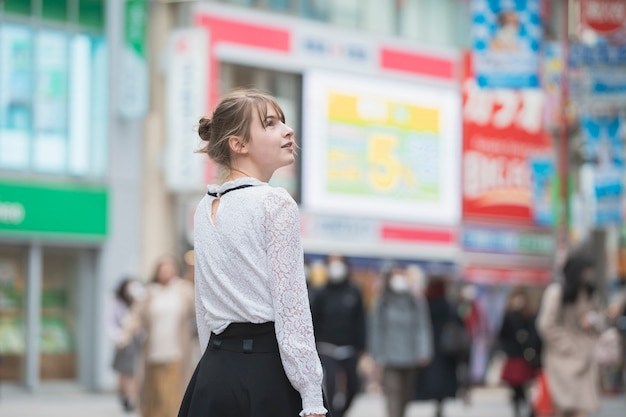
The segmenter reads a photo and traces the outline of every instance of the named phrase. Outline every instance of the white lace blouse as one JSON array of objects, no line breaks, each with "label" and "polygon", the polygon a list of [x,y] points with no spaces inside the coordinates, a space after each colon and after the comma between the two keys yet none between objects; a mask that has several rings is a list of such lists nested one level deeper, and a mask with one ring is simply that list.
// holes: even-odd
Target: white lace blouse
[{"label": "white lace blouse", "polygon": [[292,385],[302,395],[303,411],[299,414],[326,414],[322,398],[322,368],[315,346],[312,322],[304,274],[298,206],[285,189],[273,187],[254,178],[240,178],[220,185],[208,185],[209,193],[219,193],[246,184],[254,186],[231,191],[221,196],[214,223],[211,218],[212,201],[217,197],[206,195],[198,205],[194,218],[196,311],[199,335],[202,351],[206,349],[211,332],[218,334],[224,331],[229,324],[235,322],[265,323],[273,320],[284,370]]}]

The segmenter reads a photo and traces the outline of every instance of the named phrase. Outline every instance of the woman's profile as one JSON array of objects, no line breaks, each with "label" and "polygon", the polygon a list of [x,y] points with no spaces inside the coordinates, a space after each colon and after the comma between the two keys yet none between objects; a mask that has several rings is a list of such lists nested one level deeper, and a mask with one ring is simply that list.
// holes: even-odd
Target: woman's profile
[{"label": "woman's profile", "polygon": [[221,100],[210,117],[201,118],[198,133],[206,145],[200,150],[222,167],[225,174],[225,183],[208,185],[208,192],[199,204],[194,217],[196,307],[198,331],[203,355],[189,384],[178,417],[220,416],[225,417],[263,417],[322,416],[327,413],[322,396],[322,369],[316,349],[305,277],[298,208],[292,197],[283,189],[270,186],[268,182],[278,168],[294,163],[297,146],[293,130],[285,124],[283,112],[273,97],[256,90],[233,91]]}]

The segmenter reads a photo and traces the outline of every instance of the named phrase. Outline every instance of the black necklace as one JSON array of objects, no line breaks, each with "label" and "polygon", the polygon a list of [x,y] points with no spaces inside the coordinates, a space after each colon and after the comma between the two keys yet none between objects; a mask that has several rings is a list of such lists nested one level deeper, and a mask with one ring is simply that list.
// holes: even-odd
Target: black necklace
[{"label": "black necklace", "polygon": [[245,184],[239,186],[227,189],[224,191],[220,193],[214,193],[208,192],[207,194],[213,197],[219,198],[224,195],[232,191],[249,187],[251,187],[254,185],[250,184]]}]

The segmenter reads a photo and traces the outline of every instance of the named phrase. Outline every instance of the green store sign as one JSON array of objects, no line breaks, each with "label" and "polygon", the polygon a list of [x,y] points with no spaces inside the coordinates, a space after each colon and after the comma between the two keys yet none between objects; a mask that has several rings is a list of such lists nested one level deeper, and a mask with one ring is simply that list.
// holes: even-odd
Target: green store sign
[{"label": "green store sign", "polygon": [[51,237],[57,238],[101,240],[105,238],[107,233],[107,190],[102,187],[94,187],[59,185],[50,185],[6,182],[0,180],[0,235]]}]

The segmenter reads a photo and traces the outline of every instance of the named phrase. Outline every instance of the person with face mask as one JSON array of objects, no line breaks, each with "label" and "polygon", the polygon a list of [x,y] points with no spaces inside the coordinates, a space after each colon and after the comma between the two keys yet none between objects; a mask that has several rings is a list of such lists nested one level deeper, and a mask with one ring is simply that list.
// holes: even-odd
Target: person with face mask
[{"label": "person with face mask", "polygon": [[[535,316],[531,308],[527,291],[520,286],[511,291],[507,308],[498,335],[499,345],[507,356],[500,378],[512,388],[512,403],[515,417],[521,417],[523,408],[527,406],[526,390],[527,386],[534,378],[537,370],[540,366],[540,356],[541,342],[535,326]],[[528,414],[533,415],[532,408]]]},{"label": "person with face mask", "polygon": [[403,417],[413,394],[414,384],[419,368],[428,364],[433,354],[433,343],[428,306],[424,298],[415,296],[405,268],[398,265],[385,265],[382,273],[384,284],[383,290],[376,302],[370,318],[370,326],[368,342],[369,352],[376,363],[382,366],[382,386],[386,400],[389,417]]},{"label": "person with face mask", "polygon": [[602,316],[599,312],[599,299],[596,295],[593,260],[584,254],[572,254],[566,261],[563,268],[563,282],[550,284],[545,290],[537,320],[537,328],[542,338],[543,346],[542,364],[557,417],[587,417],[599,408],[598,364],[594,353],[599,335],[603,327]]},{"label": "person with face mask", "polygon": [[[327,276],[328,281],[317,293],[312,302],[312,316],[317,347],[324,371],[325,390],[332,417],[342,417],[349,408],[360,388],[359,377],[357,369],[359,359],[365,349],[366,332],[365,313],[362,296],[360,289],[350,282],[348,265],[344,256],[333,254],[326,257]],[[344,381],[345,389],[340,388],[338,380]]]}]

